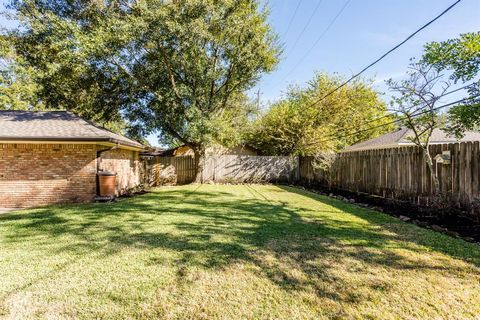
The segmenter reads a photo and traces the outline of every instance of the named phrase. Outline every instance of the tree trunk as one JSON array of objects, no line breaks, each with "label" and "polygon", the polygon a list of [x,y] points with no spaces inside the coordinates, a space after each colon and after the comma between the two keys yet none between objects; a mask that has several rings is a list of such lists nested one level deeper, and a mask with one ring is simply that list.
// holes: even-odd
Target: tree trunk
[{"label": "tree trunk", "polygon": [[198,149],[194,149],[195,163],[196,172],[195,177],[194,183],[203,183],[203,172],[205,164],[205,150],[202,148]]},{"label": "tree trunk", "polygon": [[425,155],[427,164],[434,184],[435,195],[439,195],[441,191],[440,189],[440,185],[438,177],[436,172],[433,167],[433,161],[430,154],[428,147],[428,146],[425,148],[423,148],[423,151]]}]

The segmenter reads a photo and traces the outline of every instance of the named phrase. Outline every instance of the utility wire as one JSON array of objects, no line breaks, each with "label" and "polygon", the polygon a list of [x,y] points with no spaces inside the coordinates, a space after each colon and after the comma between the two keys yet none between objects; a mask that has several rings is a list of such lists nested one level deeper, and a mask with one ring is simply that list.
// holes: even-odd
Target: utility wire
[{"label": "utility wire", "polygon": [[428,22],[411,34],[406,38],[398,44],[371,63],[360,71],[328,93],[316,101],[312,103],[309,107],[313,106],[319,102],[323,100],[337,91],[358,77],[363,73],[382,60],[391,53],[396,50],[416,35],[423,30],[429,26],[449,11],[455,6],[463,0],[457,0],[451,5],[434,18]]},{"label": "utility wire", "polygon": [[[345,132],[345,131],[359,127],[362,127],[368,124],[376,122],[383,119],[392,117],[392,114],[388,114],[365,122],[359,125],[349,127],[338,130],[335,132],[331,134],[326,136],[327,138],[330,137],[334,137],[338,138],[337,135],[338,133]],[[456,89],[450,91],[445,93],[439,97],[438,96],[439,99],[454,93],[472,86],[476,84],[477,83],[473,83],[466,85]],[[469,98],[464,98],[467,99],[471,99]],[[390,124],[392,123],[387,123]]]},{"label": "utility wire", "polygon": [[[394,115],[390,114],[389,114],[376,118],[370,120],[358,125],[345,128],[341,130],[339,130],[334,133],[327,136],[327,137],[336,136],[336,134],[337,134],[341,132],[359,127],[365,126],[365,125],[376,122],[383,119],[392,117]],[[440,99],[446,96],[470,87],[476,84],[477,83],[473,83],[466,85],[456,89],[450,91],[445,93],[438,97],[438,99]]]},{"label": "utility wire", "polygon": [[290,20],[287,28],[284,34],[284,39],[288,34],[289,32],[293,22],[295,18],[302,1],[303,0],[299,0],[297,5],[294,11],[293,15]]},{"label": "utility wire", "polygon": [[291,50],[295,50],[296,46],[303,35],[307,28],[310,24],[317,11],[321,4],[323,0],[319,0],[317,4],[309,18],[307,22],[304,26],[302,30],[294,43]]},{"label": "utility wire", "polygon": [[306,51],[302,57],[288,73],[282,79],[278,84],[280,84],[292,74],[300,65],[311,52],[318,44],[323,37],[327,34],[330,29],[351,1],[352,0],[347,0],[339,11],[315,41],[311,47]]},{"label": "utility wire", "polygon": [[[354,135],[372,130],[403,121],[407,117],[402,117],[383,124],[360,130],[347,134],[340,136],[336,136],[332,134],[326,137],[334,136],[336,137],[334,138],[321,140],[310,144],[310,145],[331,141],[335,139],[348,137]],[[476,96],[462,99],[446,104],[440,106],[432,109],[426,110],[420,111],[422,112],[415,113],[410,116],[411,118],[415,118],[424,114],[442,109],[471,99],[474,98],[480,97],[480,95]]]}]

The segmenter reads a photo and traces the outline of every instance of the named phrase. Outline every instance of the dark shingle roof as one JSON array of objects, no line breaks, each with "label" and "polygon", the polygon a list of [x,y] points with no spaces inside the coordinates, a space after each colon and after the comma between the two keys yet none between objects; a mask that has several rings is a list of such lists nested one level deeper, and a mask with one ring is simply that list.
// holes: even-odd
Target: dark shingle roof
[{"label": "dark shingle roof", "polygon": [[26,111],[0,110],[0,140],[16,141],[88,141],[109,142],[131,147],[143,148],[142,144],[118,134],[112,132],[91,122],[85,120],[67,111],[54,111],[38,112]]},{"label": "dark shingle roof", "polygon": [[[355,144],[344,149],[344,151],[356,151],[374,149],[380,149],[397,147],[403,145],[413,145],[413,142],[409,138],[413,137],[413,133],[412,130],[403,127],[393,132],[382,135],[376,138]],[[448,135],[447,133],[440,129],[434,129],[430,141],[431,144],[453,143],[457,142],[476,141],[480,141],[480,132],[467,131],[462,139],[458,140],[454,137]]]},{"label": "dark shingle roof", "polygon": [[[151,147],[153,148],[149,148],[149,149],[142,152],[141,151],[141,155],[146,156],[163,156],[165,155],[165,151],[168,151],[161,148],[155,147]],[[171,155],[173,155],[173,150],[172,153]]]}]

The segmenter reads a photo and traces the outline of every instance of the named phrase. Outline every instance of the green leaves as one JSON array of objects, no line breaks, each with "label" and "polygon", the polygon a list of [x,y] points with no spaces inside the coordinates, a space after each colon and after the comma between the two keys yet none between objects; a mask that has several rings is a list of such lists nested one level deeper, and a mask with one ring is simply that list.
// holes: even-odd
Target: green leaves
[{"label": "green leaves", "polygon": [[149,101],[156,120],[168,132],[175,131],[180,141],[194,146],[207,144],[215,139],[217,115],[230,108],[229,103],[234,95],[242,92],[253,86],[261,73],[271,71],[277,60],[278,52],[273,35],[263,15],[258,12],[256,1],[178,1],[161,7],[154,15],[146,18],[148,27],[142,37],[148,49],[144,57],[146,63],[139,67],[135,74],[137,79],[149,71],[144,68],[149,67],[156,71],[145,79],[152,87],[156,87],[157,96]]},{"label": "green leaves", "polygon": [[152,0],[136,1],[116,0],[107,2],[87,1],[60,1],[56,2],[23,0],[13,2],[12,6],[21,25],[18,30],[9,34],[19,60],[24,59],[26,65],[33,69],[32,79],[41,88],[39,95],[48,108],[66,108],[94,120],[110,120],[128,119],[135,134],[145,134],[157,130],[168,139],[201,148],[216,139],[218,120],[233,112],[222,112],[240,106],[231,102],[233,97],[252,87],[263,72],[271,71],[277,63],[280,51],[275,35],[266,21],[267,13],[260,11],[256,0],[186,0],[172,1]]},{"label": "green leaves", "polygon": [[462,34],[459,38],[451,39],[441,42],[433,42],[425,44],[425,52],[421,61],[433,66],[438,70],[449,69],[453,71],[452,78],[456,81],[460,80],[465,81],[471,80],[477,75],[480,70],[480,32],[474,32],[470,33]]},{"label": "green leaves", "polygon": [[6,37],[0,37],[0,55],[2,62],[0,73],[0,108],[6,109],[25,110],[36,108],[37,109],[41,109],[44,107],[41,101],[38,100],[37,94],[40,88],[32,79],[31,76],[33,70],[27,66],[24,65],[21,60],[17,62],[13,49],[10,45]]},{"label": "green leaves", "polygon": [[[249,143],[268,154],[279,155],[313,155],[326,151],[335,151],[347,145],[376,136],[390,129],[389,126],[381,127],[358,133],[359,129],[365,129],[374,127],[392,120],[386,116],[386,107],[377,94],[370,86],[368,82],[359,80],[352,83],[317,103],[319,99],[342,83],[343,79],[341,76],[318,73],[306,88],[290,88],[285,98],[274,104],[266,114],[254,123],[248,134]],[[369,124],[365,125],[368,120]]]},{"label": "green leaves", "polygon": [[463,137],[465,131],[480,131],[480,104],[479,102],[467,105],[459,105],[455,106],[450,109],[448,115],[449,125],[446,130],[459,139]]},{"label": "green leaves", "polygon": [[451,39],[441,42],[434,42],[428,43],[425,47],[425,52],[422,58],[423,62],[432,66],[437,70],[448,70],[452,72],[451,79],[456,82],[460,81],[465,82],[475,79],[478,81],[468,89],[469,99],[468,104],[464,104],[453,107],[449,112],[447,130],[458,138],[461,138],[467,130],[479,130],[480,124],[480,82],[477,77],[480,71],[480,32],[473,32],[471,33],[462,34],[459,38]]}]

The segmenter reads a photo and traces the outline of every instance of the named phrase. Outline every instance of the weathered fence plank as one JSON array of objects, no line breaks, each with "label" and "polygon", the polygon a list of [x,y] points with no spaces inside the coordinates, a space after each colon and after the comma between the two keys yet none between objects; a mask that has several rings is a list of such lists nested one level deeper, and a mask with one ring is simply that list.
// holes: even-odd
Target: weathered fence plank
[{"label": "weathered fence plank", "polygon": [[155,157],[151,159],[145,159],[145,174],[144,183],[150,186],[155,186],[169,184],[184,184],[192,182],[195,177],[195,163],[193,157],[187,156],[183,157]]},{"label": "weathered fence plank", "polygon": [[[204,182],[212,181],[219,182],[291,182],[295,181],[299,163],[298,158],[294,157],[264,156],[228,155],[214,156],[208,157],[213,160],[205,166],[203,178]],[[205,174],[205,172],[213,172],[213,174]]]},{"label": "weathered fence plank", "polygon": [[[428,204],[433,200],[434,190],[433,179],[429,171],[421,148],[412,146],[404,146],[396,148],[339,153],[329,172],[314,167],[313,158],[300,158],[300,179],[305,182],[353,192],[361,192],[390,198],[406,200],[415,203]],[[451,151],[451,164],[443,164],[433,160],[433,167],[439,178],[441,192],[449,196],[457,205],[470,208],[473,202],[480,198],[480,146],[478,141],[435,145],[431,145],[429,150],[433,158],[445,151]]]},{"label": "weathered fence plank", "polygon": [[[203,182],[262,182],[295,182],[299,177],[299,162],[298,157],[258,156],[236,155],[207,156],[202,173]],[[154,160],[147,160],[146,170],[150,172],[147,180],[149,185],[182,184],[190,183],[194,181],[196,170],[194,157],[189,156],[181,156],[177,157],[158,157]],[[306,165],[311,164],[305,161]]]}]

